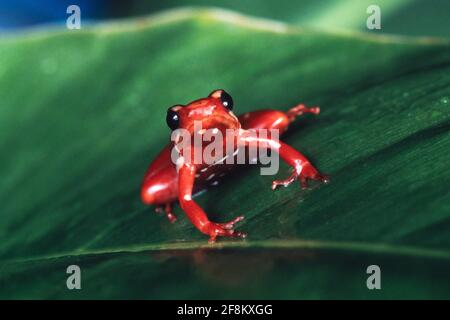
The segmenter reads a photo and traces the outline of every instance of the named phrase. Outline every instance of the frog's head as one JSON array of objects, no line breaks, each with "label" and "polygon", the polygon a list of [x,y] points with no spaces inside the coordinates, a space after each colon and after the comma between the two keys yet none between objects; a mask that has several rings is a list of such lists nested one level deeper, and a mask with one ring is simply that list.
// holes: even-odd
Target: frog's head
[{"label": "frog's head", "polygon": [[222,131],[226,129],[239,129],[240,125],[239,121],[232,111],[233,107],[233,99],[228,93],[220,89],[212,92],[208,97],[196,100],[190,103],[185,106],[181,105],[176,105],[168,109],[167,114],[167,124],[172,130],[179,129],[187,129],[192,135],[194,131],[194,124],[196,124],[195,128],[198,128],[201,123],[201,129],[214,129],[216,128]]}]

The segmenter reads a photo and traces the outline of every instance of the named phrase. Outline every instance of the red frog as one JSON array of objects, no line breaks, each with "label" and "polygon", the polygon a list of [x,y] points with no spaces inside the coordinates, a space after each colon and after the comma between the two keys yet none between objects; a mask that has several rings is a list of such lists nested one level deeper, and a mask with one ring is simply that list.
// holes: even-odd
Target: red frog
[{"label": "red frog", "polygon": [[[302,188],[306,188],[308,179],[328,182],[328,176],[318,172],[306,157],[296,150],[283,142],[248,134],[251,129],[277,129],[280,134],[286,131],[289,125],[296,117],[306,113],[319,114],[319,107],[307,108],[302,103],[285,112],[274,110],[262,110],[246,113],[237,118],[232,111],[233,107],[233,98],[223,90],[215,90],[208,97],[196,100],[184,106],[178,105],[169,108],[167,114],[167,124],[172,130],[183,129],[193,135],[197,134],[194,123],[200,123],[202,130],[207,129],[219,130],[223,132],[227,129],[233,129],[236,133],[233,143],[238,147],[248,147],[254,146],[274,150],[289,165],[293,168],[292,174],[284,180],[276,180],[272,182],[272,190],[281,185],[286,187],[296,180],[300,181]],[[193,193],[205,188],[209,184],[213,182],[211,177],[222,176],[231,166],[223,163],[207,163],[191,161],[178,161],[174,163],[171,156],[172,150],[178,141],[173,141],[165,147],[150,165],[144,177],[141,189],[141,198],[145,204],[156,205],[159,213],[163,207],[171,223],[177,219],[172,212],[172,204],[178,200],[182,209],[197,229],[210,237],[210,242],[214,242],[218,236],[244,238],[247,234],[235,230],[234,225],[243,219],[242,215],[227,223],[216,223],[209,220],[205,212],[192,198]],[[179,158],[185,160],[179,150]],[[196,146],[192,146],[193,154]],[[200,148],[205,148],[203,143]]]}]

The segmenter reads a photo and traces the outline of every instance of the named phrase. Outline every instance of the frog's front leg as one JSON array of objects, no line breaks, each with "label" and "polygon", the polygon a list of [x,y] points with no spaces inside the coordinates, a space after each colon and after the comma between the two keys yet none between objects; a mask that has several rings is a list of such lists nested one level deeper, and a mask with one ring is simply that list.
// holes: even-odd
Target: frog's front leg
[{"label": "frog's front leg", "polygon": [[272,190],[276,189],[280,185],[286,187],[297,179],[300,181],[302,188],[307,188],[307,180],[318,180],[325,183],[329,182],[329,176],[321,173],[314,167],[306,157],[296,150],[283,142],[265,138],[261,138],[257,135],[243,134],[241,138],[248,147],[269,148],[277,152],[282,159],[293,168],[293,172],[288,178],[281,180],[274,180],[272,183]]},{"label": "frog's front leg", "polygon": [[211,243],[215,242],[217,236],[232,237],[238,237],[245,238],[247,234],[236,231],[233,228],[235,223],[241,221],[244,217],[240,216],[227,223],[215,223],[210,221],[204,211],[192,198],[192,194],[195,178],[195,166],[190,164],[184,164],[179,168],[178,175],[178,196],[180,205],[190,220],[199,231],[210,236],[209,242]]},{"label": "frog's front leg", "polygon": [[298,178],[303,189],[307,189],[307,180],[317,180],[325,183],[329,183],[329,176],[321,173],[312,165],[306,157],[296,150],[288,145],[282,142],[278,142],[280,147],[277,150],[281,158],[288,164],[293,167],[293,171],[291,175],[287,178],[282,180],[274,180],[272,183],[272,190],[276,189],[279,185],[286,187]]}]

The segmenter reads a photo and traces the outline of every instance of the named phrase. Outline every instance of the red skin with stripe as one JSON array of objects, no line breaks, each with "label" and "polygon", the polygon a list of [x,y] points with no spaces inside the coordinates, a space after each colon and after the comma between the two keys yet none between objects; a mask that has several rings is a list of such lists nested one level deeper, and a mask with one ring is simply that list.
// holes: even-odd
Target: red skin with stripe
[{"label": "red skin with stripe", "polygon": [[[258,147],[270,148],[278,153],[281,158],[294,169],[292,173],[287,179],[273,181],[272,190],[280,185],[287,186],[296,180],[300,181],[302,187],[306,188],[308,179],[328,182],[328,176],[321,174],[314,168],[306,157],[296,150],[280,141],[273,142],[257,138],[250,141],[246,134],[248,129],[278,129],[281,134],[287,130],[288,126],[296,117],[306,113],[318,114],[321,110],[317,107],[307,108],[302,103],[285,112],[274,110],[262,110],[246,113],[237,118],[223,103],[224,90],[216,90],[205,98],[196,100],[185,106],[171,107],[176,111],[179,121],[179,127],[188,130],[193,134],[193,121],[201,121],[202,127],[206,129],[219,128],[219,130],[234,129],[239,133],[236,142],[238,146],[249,146],[259,142]],[[221,164],[217,165],[195,164],[191,161],[186,161],[177,168],[171,159],[171,151],[174,143],[169,143],[150,165],[144,177],[141,189],[141,198],[144,203],[157,206],[157,212],[161,211],[163,207],[170,221],[174,222],[176,218],[172,212],[172,204],[178,200],[182,209],[197,229],[210,237],[210,242],[214,242],[218,236],[231,237],[246,237],[245,233],[234,230],[234,224],[242,220],[242,215],[227,223],[215,223],[209,220],[205,212],[192,198],[193,193],[207,187],[206,181],[211,174],[218,175],[230,169],[231,165]]]}]

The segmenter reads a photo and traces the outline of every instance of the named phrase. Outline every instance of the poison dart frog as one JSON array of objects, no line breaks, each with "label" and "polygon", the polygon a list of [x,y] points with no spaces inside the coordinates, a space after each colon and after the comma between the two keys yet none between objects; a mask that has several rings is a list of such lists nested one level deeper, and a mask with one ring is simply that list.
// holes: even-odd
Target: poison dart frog
[{"label": "poison dart frog", "polygon": [[[269,129],[278,129],[280,134],[286,131],[290,123],[294,121],[296,117],[306,113],[319,114],[319,107],[307,108],[302,103],[290,109],[286,112],[275,110],[260,110],[246,113],[238,117],[233,114],[233,99],[225,90],[215,90],[207,97],[196,100],[186,105],[176,105],[168,109],[166,121],[171,130],[183,129],[192,135],[197,134],[194,123],[201,123],[202,133],[206,129],[212,129],[216,131],[234,130],[236,134],[233,138],[236,148],[241,147],[248,148],[255,145],[259,148],[265,148],[276,152],[292,169],[292,174],[284,180],[276,180],[272,182],[272,189],[282,186],[287,186],[296,180],[300,181],[302,188],[307,188],[307,180],[318,180],[325,183],[329,181],[328,175],[319,173],[306,157],[296,150],[283,142],[248,134],[250,130]],[[176,218],[172,211],[172,204],[178,201],[182,209],[193,224],[199,231],[209,236],[209,243],[214,242],[218,236],[245,238],[247,234],[235,230],[234,225],[245,217],[240,216],[227,223],[216,223],[209,220],[206,213],[192,198],[193,194],[207,187],[210,183],[214,183],[211,178],[220,176],[232,167],[224,163],[207,163],[191,161],[186,161],[186,157],[176,146],[179,141],[175,140],[167,145],[150,165],[145,174],[141,188],[141,197],[144,204],[155,205],[157,213],[164,210],[170,222],[175,222]],[[189,145],[188,149],[194,153],[201,150],[195,150],[196,145]],[[172,157],[175,148],[178,157],[175,164]],[[199,148],[204,148],[205,144],[201,144]]]}]

